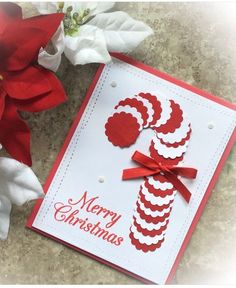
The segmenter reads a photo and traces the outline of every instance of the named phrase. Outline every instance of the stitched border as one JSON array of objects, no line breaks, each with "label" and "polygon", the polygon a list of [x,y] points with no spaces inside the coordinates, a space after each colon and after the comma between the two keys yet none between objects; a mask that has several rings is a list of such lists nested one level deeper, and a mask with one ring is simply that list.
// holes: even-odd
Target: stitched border
[{"label": "stitched border", "polygon": [[[44,213],[45,207],[45,206],[42,207],[36,217],[35,222],[39,221],[41,214],[43,214],[43,218],[42,216],[41,221],[42,224],[47,215],[55,199],[55,198],[63,183],[74,154],[81,134],[84,128],[86,127],[93,112],[98,99],[103,89],[105,82],[110,70],[110,67],[108,67],[107,71],[103,73],[102,74],[100,80],[97,84],[93,92],[93,94],[89,102],[83,118],[82,121],[77,127],[71,142],[67,148],[64,156],[57,171],[53,181],[50,186],[49,193],[47,193],[45,197],[46,201],[49,197],[50,199],[52,189],[53,189],[57,182],[56,180],[58,179],[65,164],[69,155],[71,154],[69,161],[65,169],[61,179],[53,196],[49,205],[45,212]],[[71,151],[73,146],[73,151],[70,153],[70,149]]]}]

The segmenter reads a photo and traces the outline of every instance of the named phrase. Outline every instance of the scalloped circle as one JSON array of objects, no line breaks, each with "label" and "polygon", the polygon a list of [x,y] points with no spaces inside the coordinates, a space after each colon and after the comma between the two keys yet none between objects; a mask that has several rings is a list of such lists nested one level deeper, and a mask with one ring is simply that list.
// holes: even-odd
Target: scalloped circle
[{"label": "scalloped circle", "polygon": [[161,126],[153,128],[158,132],[160,132],[165,134],[168,133],[172,133],[181,126],[181,124],[183,120],[183,112],[179,104],[178,104],[172,100],[170,100],[171,105],[171,109],[172,111],[170,117],[165,124],[162,124]]},{"label": "scalloped circle", "polygon": [[137,240],[134,238],[132,233],[130,232],[129,236],[131,240],[131,243],[135,246],[137,250],[141,250],[145,253],[150,252],[152,252],[161,247],[162,243],[164,242],[164,238],[156,244],[149,245],[143,244],[142,244]]},{"label": "scalloped circle", "polygon": [[121,100],[115,108],[115,109],[119,109],[121,107],[127,107],[134,108],[140,113],[143,123],[142,127],[143,126],[147,125],[147,121],[149,117],[148,113],[148,109],[144,104],[143,102],[138,100],[136,97],[131,97],[133,98],[127,98],[123,100]]},{"label": "scalloped circle", "polygon": [[122,112],[120,113],[116,113],[112,115],[114,116],[109,117],[107,122],[105,125],[105,133],[109,141],[115,146],[124,147],[128,147],[136,142],[137,139],[140,133],[139,129],[140,125],[138,124],[137,119],[130,114],[124,113],[126,112]]}]

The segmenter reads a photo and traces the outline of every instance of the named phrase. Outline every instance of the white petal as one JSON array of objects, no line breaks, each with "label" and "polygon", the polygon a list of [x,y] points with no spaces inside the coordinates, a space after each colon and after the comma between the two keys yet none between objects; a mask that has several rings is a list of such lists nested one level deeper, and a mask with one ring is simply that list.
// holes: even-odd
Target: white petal
[{"label": "white petal", "polygon": [[0,238],[1,240],[5,240],[6,239],[8,234],[10,221],[11,203],[9,199],[3,195],[0,194]]},{"label": "white petal", "polygon": [[152,29],[147,25],[141,21],[137,21],[132,18],[125,12],[118,11],[116,12],[108,13],[104,13],[96,15],[92,20],[87,23],[91,25],[98,27],[102,32],[103,30],[109,52],[129,52],[138,46],[140,42],[142,42],[145,38],[153,33]]},{"label": "white petal", "polygon": [[38,63],[42,66],[55,72],[56,72],[61,62],[61,56],[64,50],[65,46],[65,40],[63,23],[61,23],[56,32],[53,36],[51,40],[55,51],[55,54],[49,54],[45,49],[41,48],[38,57]]},{"label": "white petal", "polygon": [[32,5],[36,7],[40,14],[48,14],[57,12],[57,3],[55,2],[32,2]]},{"label": "white petal", "polygon": [[[104,12],[111,9],[114,6],[115,2],[64,2],[63,12],[66,12],[67,7],[72,6],[73,8],[73,12],[81,12],[87,9],[91,10],[90,11],[87,18]],[[58,2],[32,2],[32,5],[36,7],[40,14],[48,14],[57,12],[58,6]]]},{"label": "white petal", "polygon": [[113,2],[78,2],[80,3],[76,2],[78,3],[74,3],[74,5],[77,4],[77,8],[76,6],[75,8],[83,10],[88,9],[90,10],[89,16],[93,16],[100,13],[104,12],[110,9],[114,6],[115,3]]},{"label": "white petal", "polygon": [[105,39],[103,34],[101,30],[89,25],[84,25],[80,27],[78,36],[74,37],[68,36],[65,37],[66,46],[64,51],[66,56],[70,61],[73,65],[91,63],[108,63],[111,59],[111,58],[107,50],[106,45]]},{"label": "white petal", "polygon": [[14,204],[19,205],[23,205],[25,202],[42,197],[44,196],[43,189],[36,176],[31,169],[27,166],[13,159],[2,157],[0,157],[0,195],[4,195],[6,197]]}]

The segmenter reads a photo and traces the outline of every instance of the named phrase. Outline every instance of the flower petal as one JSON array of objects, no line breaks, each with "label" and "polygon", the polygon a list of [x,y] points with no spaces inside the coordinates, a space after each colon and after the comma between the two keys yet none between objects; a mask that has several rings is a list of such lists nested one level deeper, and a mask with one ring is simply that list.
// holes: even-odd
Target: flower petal
[{"label": "flower petal", "polygon": [[8,2],[1,2],[0,5],[0,12],[1,18],[6,17],[8,17],[9,20],[13,20],[19,18],[17,19],[22,19],[22,10],[20,6],[14,3]]},{"label": "flower petal", "polygon": [[29,129],[27,125],[20,117],[17,112],[16,107],[12,104],[11,100],[7,97],[6,99],[4,112],[0,121],[0,143],[4,146],[6,150],[11,156],[19,161],[31,166],[32,162],[30,154],[30,133]]},{"label": "flower petal", "polygon": [[111,9],[114,6],[115,2],[85,2],[81,1],[83,2],[67,2],[65,3],[67,7],[70,6],[72,6],[74,11],[81,11],[88,10],[89,8],[89,13],[88,15],[89,17],[106,11]]},{"label": "flower petal", "polygon": [[62,20],[65,14],[51,14],[49,15],[43,15],[16,21],[12,22],[11,25],[8,25],[1,36],[2,40],[2,46],[7,50],[11,50],[11,56],[6,60],[0,55],[0,60],[6,62],[5,66],[8,71],[15,71],[23,69],[31,63],[37,60],[38,54],[41,47],[45,47],[53,35],[56,31]]},{"label": "flower petal", "polygon": [[[87,9],[90,9],[90,15],[93,16],[106,11],[111,9],[114,6],[115,2],[112,2],[108,1],[110,2],[80,2],[88,5]],[[94,7],[93,5],[94,3]]]},{"label": "flower petal", "polygon": [[22,205],[27,202],[44,196],[43,189],[38,179],[32,170],[27,166],[13,159],[4,157],[0,157],[0,196],[3,195],[9,199],[12,204],[18,205]]},{"label": "flower petal", "polygon": [[66,101],[67,99],[64,89],[61,83],[53,73],[41,67],[39,67],[40,71],[44,76],[49,81],[51,86],[51,90],[47,93],[43,94],[40,96],[36,97],[26,100],[13,99],[14,104],[17,106],[18,110],[30,112],[38,112],[53,108],[54,107]]},{"label": "flower petal", "polygon": [[9,199],[0,193],[0,238],[1,240],[5,240],[6,239],[8,234],[10,221],[11,203]]},{"label": "flower petal", "polygon": [[21,7],[14,3],[8,2],[1,2],[0,5],[0,34],[2,33],[8,23],[8,22],[12,21],[16,19],[22,19],[22,11]]},{"label": "flower petal", "polygon": [[4,90],[5,90],[10,97],[17,99],[29,99],[46,93],[52,90],[51,85],[51,84],[45,75],[38,67],[34,67],[32,66],[18,72],[9,72],[6,78],[3,83]]},{"label": "flower petal", "polygon": [[[65,1],[64,4],[63,12],[65,12],[67,8],[67,7],[72,6],[74,12],[81,12],[85,10],[89,9],[89,17],[106,11],[110,9],[114,6],[115,2],[89,2],[91,1],[85,2],[81,1],[79,2],[73,1],[75,2],[69,2]],[[59,8],[57,3],[53,2],[32,2],[32,4],[36,7],[40,14],[46,14],[53,13],[57,12],[58,8]]]},{"label": "flower petal", "polygon": [[46,51],[46,49],[41,48],[38,57],[38,63],[45,68],[53,71],[56,72],[61,62],[61,56],[64,50],[65,47],[64,30],[62,22],[57,31],[53,36],[51,40],[53,46],[55,51],[55,54],[51,54]]},{"label": "flower petal", "polygon": [[32,5],[36,7],[36,8],[40,14],[48,14],[57,12],[57,6],[56,2],[32,2]]},{"label": "flower petal", "polygon": [[103,34],[100,30],[95,27],[88,25],[84,25],[80,27],[79,33],[77,37],[66,36],[65,38],[66,42],[65,53],[66,56],[70,61],[73,65],[91,63],[108,63],[111,59],[111,58],[107,50],[105,39]]},{"label": "flower petal", "polygon": [[4,111],[5,107],[5,99],[6,93],[0,86],[0,120],[2,117],[2,115]]},{"label": "flower petal", "polygon": [[118,11],[116,12],[99,14],[95,16],[92,20],[88,22],[88,25],[92,25],[103,31],[106,40],[108,51],[113,52],[129,52],[133,50],[142,41],[148,36],[153,33],[152,29],[147,25],[141,21],[137,21],[132,18],[125,12]]}]

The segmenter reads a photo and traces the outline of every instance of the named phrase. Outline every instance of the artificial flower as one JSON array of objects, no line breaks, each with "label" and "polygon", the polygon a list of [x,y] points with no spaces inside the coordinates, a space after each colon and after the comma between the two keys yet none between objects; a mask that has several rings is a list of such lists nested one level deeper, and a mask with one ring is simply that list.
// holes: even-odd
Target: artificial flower
[{"label": "artificial flower", "polygon": [[28,126],[21,118],[17,111],[38,112],[47,109],[49,109],[65,101],[66,97],[64,90],[60,82],[53,73],[38,65],[37,62],[39,50],[47,44],[57,30],[64,16],[62,13],[34,17],[26,19],[22,19],[22,12],[20,7],[13,3],[0,3],[0,142],[12,157],[30,166],[32,165],[30,150],[30,132]]},{"label": "artificial flower", "polygon": [[114,3],[108,2],[64,2],[35,2],[33,3],[41,14],[60,12],[66,13],[62,25],[52,39],[55,50],[55,54],[50,54],[44,49],[41,50],[39,56],[39,63],[45,67],[54,71],[57,69],[61,60],[61,55],[64,51],[65,55],[73,65],[98,62],[99,63],[107,63],[112,60],[109,52],[129,52],[136,48],[140,42],[153,33],[152,29],[144,23],[133,19],[127,13],[119,11],[107,13],[103,13],[113,7]]},{"label": "artificial flower", "polygon": [[32,200],[43,197],[44,195],[42,187],[37,178],[31,169],[27,166],[13,159],[2,157],[0,157],[0,239],[3,240],[7,238],[9,228],[10,220],[10,215],[11,209],[13,204],[20,206],[29,201]]}]

